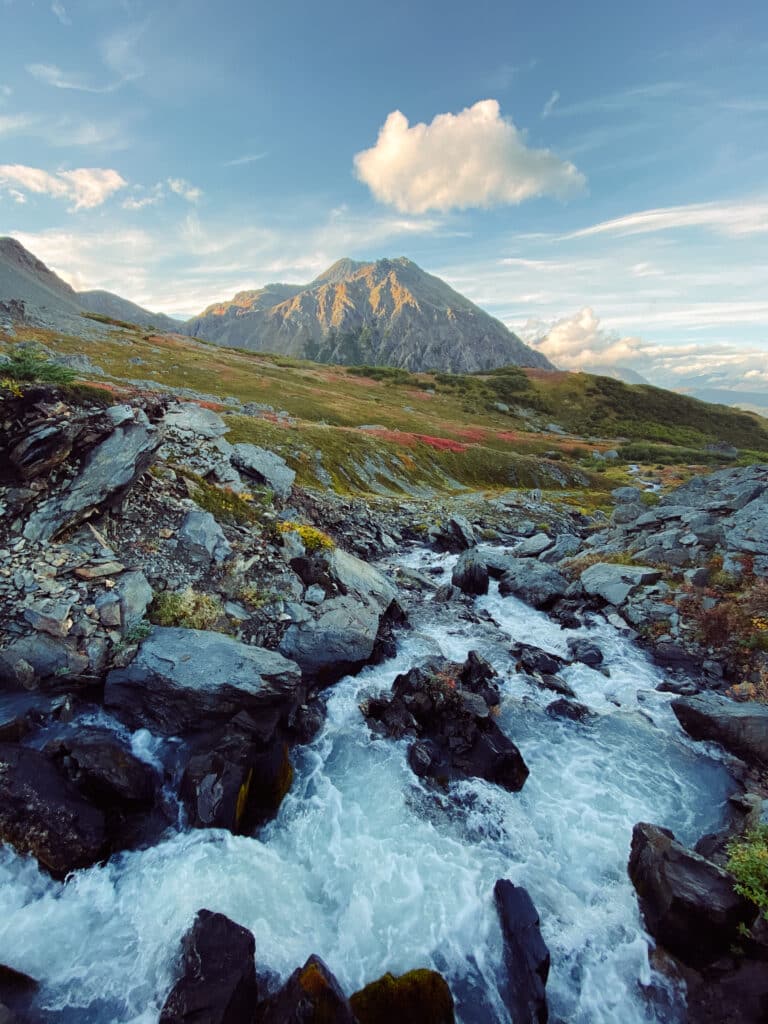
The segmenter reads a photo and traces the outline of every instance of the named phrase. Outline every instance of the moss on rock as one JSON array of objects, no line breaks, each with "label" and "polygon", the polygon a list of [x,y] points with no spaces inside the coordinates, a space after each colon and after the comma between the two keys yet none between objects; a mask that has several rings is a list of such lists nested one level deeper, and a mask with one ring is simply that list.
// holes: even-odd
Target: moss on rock
[{"label": "moss on rock", "polygon": [[360,1024],[391,1024],[394,1020],[401,1024],[454,1024],[454,1004],[450,990],[444,978],[437,972],[424,968],[410,971],[399,977],[387,973],[352,996],[350,1002],[354,1013]]}]

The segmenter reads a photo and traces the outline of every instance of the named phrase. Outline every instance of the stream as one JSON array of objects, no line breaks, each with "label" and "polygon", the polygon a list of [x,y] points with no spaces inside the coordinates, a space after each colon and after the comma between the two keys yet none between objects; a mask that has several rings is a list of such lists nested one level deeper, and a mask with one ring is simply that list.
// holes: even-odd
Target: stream
[{"label": "stream", "polygon": [[[312,744],[294,751],[295,781],[276,819],[255,839],[218,831],[172,832],[153,848],[116,855],[105,865],[78,872],[64,884],[53,881],[30,859],[0,848],[0,960],[41,980],[45,1020],[65,1024],[153,1024],[172,983],[180,938],[202,906],[225,914],[255,933],[257,968],[285,978],[313,952],[325,959],[348,994],[384,973],[431,965],[448,977],[462,1024],[510,1020],[499,993],[503,950],[492,891],[501,876],[527,888],[541,916],[542,933],[553,957],[548,990],[551,1022],[606,1024],[678,1020],[682,999],[649,965],[649,945],[626,868],[633,824],[643,820],[671,828],[685,845],[722,825],[725,801],[735,787],[717,754],[686,739],[669,708],[670,696],[653,689],[664,677],[624,635],[604,621],[570,631],[512,597],[501,598],[494,583],[488,596],[475,600],[481,623],[461,618],[461,606],[424,601],[409,629],[399,632],[397,657],[344,679],[326,691],[327,722]],[[513,794],[481,781],[455,783],[447,795],[423,786],[407,766],[407,743],[372,737],[357,706],[366,692],[390,687],[396,675],[433,653],[461,661],[472,648],[487,657],[501,675],[500,727],[517,743],[531,771],[523,790]],[[580,664],[561,674],[597,716],[582,723],[550,717],[544,710],[556,695],[537,689],[515,672],[508,645],[517,639],[565,656],[570,636],[587,636],[601,647],[611,678]],[[418,548],[391,562],[424,571],[437,564],[448,577],[453,558]],[[134,752],[152,761],[162,744],[143,731],[133,736]]]}]

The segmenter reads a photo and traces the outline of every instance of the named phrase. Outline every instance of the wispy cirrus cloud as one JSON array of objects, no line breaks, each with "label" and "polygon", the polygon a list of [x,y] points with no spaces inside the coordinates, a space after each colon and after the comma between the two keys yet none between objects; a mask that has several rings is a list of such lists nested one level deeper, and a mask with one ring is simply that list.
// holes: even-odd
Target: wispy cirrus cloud
[{"label": "wispy cirrus cloud", "polygon": [[542,110],[541,118],[546,118],[551,115],[560,99],[560,94],[558,90],[554,90],[545,104]]},{"label": "wispy cirrus cloud", "polygon": [[27,72],[38,81],[58,89],[100,94],[110,93],[144,76],[146,67],[140,55],[138,45],[148,26],[148,21],[125,27],[108,35],[100,44],[101,62],[114,77],[109,82],[98,82],[92,73],[65,70],[55,64],[36,62],[25,65]]},{"label": "wispy cirrus cloud", "polygon": [[768,199],[750,201],[712,202],[651,209],[612,219],[570,233],[562,237],[568,240],[600,235],[634,235],[688,228],[706,228],[729,237],[737,237],[768,233]]},{"label": "wispy cirrus cloud", "polygon": [[0,136],[11,134],[24,131],[29,128],[35,123],[36,119],[29,115],[21,114],[15,115],[0,115]]},{"label": "wispy cirrus cloud", "polygon": [[70,212],[91,209],[101,205],[114,193],[126,187],[127,183],[116,170],[104,168],[82,168],[58,171],[52,174],[39,168],[16,164],[12,165],[0,165],[0,189],[25,196],[29,193],[71,201]]},{"label": "wispy cirrus cloud", "polygon": [[26,71],[35,79],[45,84],[58,89],[96,93],[106,93],[113,92],[123,84],[122,80],[101,85],[94,84],[89,75],[78,72],[66,72],[56,65],[41,63],[26,64]]},{"label": "wispy cirrus cloud", "polygon": [[234,167],[246,165],[260,161],[266,158],[270,154],[266,151],[262,152],[246,155],[233,159],[224,162],[222,166],[227,167]]},{"label": "wispy cirrus cloud", "polygon": [[184,179],[180,178],[169,178],[164,181],[157,183],[149,188],[139,185],[133,187],[132,194],[123,201],[122,205],[125,210],[137,211],[157,205],[167,198],[169,193],[179,196],[191,204],[196,204],[203,195],[202,190],[194,186]]},{"label": "wispy cirrus cloud", "polygon": [[374,146],[357,154],[354,159],[357,177],[369,187],[375,198],[405,213],[421,214],[431,210],[446,212],[451,209],[486,208],[502,205],[514,205],[533,197],[547,195],[563,198],[583,190],[586,180],[572,163],[562,160],[549,150],[528,148],[523,135],[510,120],[502,117],[498,101],[489,98],[457,113],[438,114],[430,124],[420,123],[412,125],[401,111],[390,112]]},{"label": "wispy cirrus cloud", "polygon": [[71,20],[61,0],[53,0],[51,7],[52,12],[63,26],[69,26],[72,24]]},{"label": "wispy cirrus cloud", "polygon": [[196,204],[202,196],[202,190],[182,178],[167,178],[167,185],[171,192],[183,198],[188,202]]}]

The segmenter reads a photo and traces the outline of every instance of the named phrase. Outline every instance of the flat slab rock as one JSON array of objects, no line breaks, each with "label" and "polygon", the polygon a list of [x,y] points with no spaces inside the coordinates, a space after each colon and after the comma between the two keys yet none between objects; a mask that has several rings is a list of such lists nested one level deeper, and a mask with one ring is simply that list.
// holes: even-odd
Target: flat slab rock
[{"label": "flat slab rock", "polygon": [[714,741],[748,762],[758,762],[768,766],[768,705],[752,702],[740,703],[714,693],[706,693],[694,696],[678,698],[672,701],[672,709],[685,731],[695,739]]},{"label": "flat slab rock", "polygon": [[127,667],[113,670],[107,676],[104,700],[106,706],[113,709],[134,728],[145,727],[170,735],[203,729],[226,720],[242,709],[257,717],[260,711],[280,707],[288,713],[300,700],[301,673],[297,664],[276,652],[244,644],[222,634],[192,629],[155,627],[141,645],[135,658]]},{"label": "flat slab rock", "polygon": [[644,566],[632,566],[603,562],[592,565],[582,572],[580,579],[587,594],[600,597],[608,603],[617,606],[622,605],[632,593],[641,586],[658,582],[662,576],[661,571],[652,567]]}]

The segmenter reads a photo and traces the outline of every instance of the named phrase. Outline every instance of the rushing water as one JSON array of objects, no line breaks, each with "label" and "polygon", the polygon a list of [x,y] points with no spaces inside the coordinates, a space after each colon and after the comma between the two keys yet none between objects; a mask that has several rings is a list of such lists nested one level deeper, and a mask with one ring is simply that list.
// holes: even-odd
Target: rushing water
[{"label": "rushing water", "polygon": [[[296,780],[277,818],[256,840],[219,831],[177,832],[155,847],[114,857],[107,865],[79,872],[65,884],[57,883],[8,849],[0,849],[0,960],[41,979],[48,1020],[89,1024],[154,1022],[172,981],[179,939],[201,906],[223,912],[254,932],[258,967],[285,976],[314,952],[325,958],[348,993],[384,973],[431,965],[447,974],[456,997],[458,1018],[466,1024],[509,1020],[498,992],[503,947],[491,891],[500,876],[527,887],[541,915],[543,934],[553,956],[548,991],[552,1020],[581,1024],[676,1020],[674,992],[655,999],[662,987],[649,968],[648,945],[626,870],[632,827],[640,819],[668,826],[686,843],[719,826],[731,783],[722,765],[683,737],[663,695],[653,690],[661,676],[638,650],[607,623],[570,632],[495,588],[476,605],[489,619],[477,625],[457,617],[456,606],[425,605],[412,630],[401,633],[397,658],[336,684],[327,694],[327,723],[313,744],[296,752]],[[471,648],[487,655],[502,675],[503,704],[499,723],[519,746],[532,772],[522,792],[514,795],[479,781],[456,784],[447,796],[422,787],[406,764],[407,744],[371,737],[357,706],[365,690],[389,687],[396,675],[430,653],[462,660]],[[508,642],[516,638],[562,654],[573,635],[589,635],[603,650],[611,677],[578,665],[562,674],[597,716],[585,724],[553,719],[543,711],[554,695],[537,690],[514,673]],[[148,760],[157,759],[160,745],[144,731],[133,736],[134,751]],[[418,550],[404,561],[423,566],[436,556]]]}]

